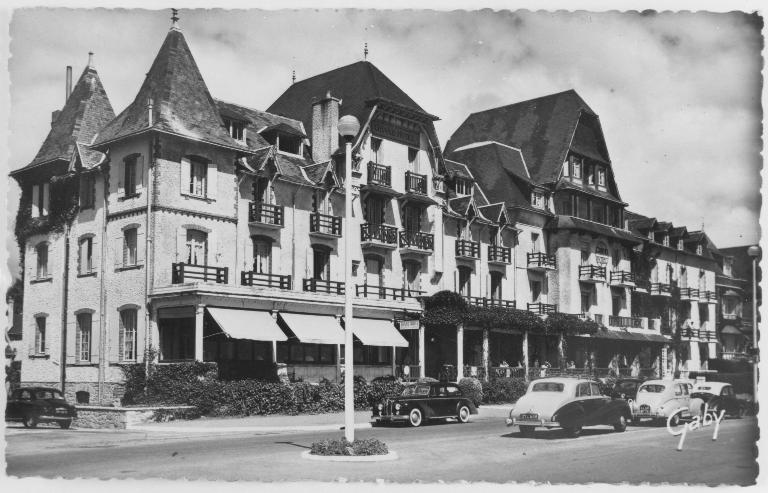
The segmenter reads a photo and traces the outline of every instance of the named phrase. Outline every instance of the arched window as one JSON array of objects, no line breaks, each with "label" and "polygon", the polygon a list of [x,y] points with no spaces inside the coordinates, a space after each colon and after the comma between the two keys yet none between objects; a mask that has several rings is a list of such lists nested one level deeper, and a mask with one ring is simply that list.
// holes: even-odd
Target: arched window
[{"label": "arched window", "polygon": [[35,249],[36,253],[36,279],[44,279],[49,277],[48,258],[48,244],[44,242],[37,245]]},{"label": "arched window", "polygon": [[84,311],[76,314],[76,336],[75,359],[78,362],[91,362],[92,320],[92,313]]},{"label": "arched window", "polygon": [[208,241],[208,234],[204,231],[188,228],[186,230],[186,263],[192,265],[207,265]]},{"label": "arched window", "polygon": [[86,275],[93,272],[93,235],[80,237],[78,244],[78,275]]},{"label": "arched window", "polygon": [[124,230],[123,243],[123,266],[132,266],[137,265],[138,233],[138,227],[131,227]]},{"label": "arched window", "polygon": [[272,260],[271,256],[272,248],[272,239],[264,236],[252,236],[253,248],[253,256],[254,260],[253,265],[253,272],[261,274],[271,274]]},{"label": "arched window", "polygon": [[119,359],[121,361],[136,361],[137,357],[137,315],[138,309],[135,307],[128,307],[123,309],[119,313]]}]

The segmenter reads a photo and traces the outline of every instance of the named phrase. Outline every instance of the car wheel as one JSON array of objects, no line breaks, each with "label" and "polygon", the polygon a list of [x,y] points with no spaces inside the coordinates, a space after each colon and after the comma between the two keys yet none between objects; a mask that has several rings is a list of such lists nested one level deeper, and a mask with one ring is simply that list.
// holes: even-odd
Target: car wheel
[{"label": "car wheel", "polygon": [[568,427],[564,428],[566,435],[572,438],[575,438],[580,436],[582,431],[582,426],[571,426],[573,427]]},{"label": "car wheel", "polygon": [[675,427],[677,427],[680,423],[680,418],[679,414],[674,414],[669,422],[670,426]]},{"label": "car wheel", "polygon": [[409,424],[413,427],[417,427],[421,425],[423,419],[421,411],[418,409],[412,409],[409,415]]},{"label": "car wheel", "polygon": [[614,425],[614,430],[618,432],[623,432],[626,430],[627,426],[627,420],[625,416],[621,415],[619,418],[618,422]]},{"label": "car wheel", "polygon": [[458,421],[461,423],[466,423],[469,421],[470,415],[471,414],[469,408],[465,405],[463,405],[459,408],[458,413]]},{"label": "car wheel", "polygon": [[68,429],[71,427],[72,421],[73,420],[68,420],[64,421],[61,421],[58,423],[61,429]]},{"label": "car wheel", "polygon": [[35,416],[29,415],[25,415],[22,421],[24,427],[29,428],[34,428],[37,426],[38,422],[37,418]]},{"label": "car wheel", "polygon": [[521,435],[524,437],[533,437],[535,431],[535,427],[533,426],[521,425],[519,427]]}]

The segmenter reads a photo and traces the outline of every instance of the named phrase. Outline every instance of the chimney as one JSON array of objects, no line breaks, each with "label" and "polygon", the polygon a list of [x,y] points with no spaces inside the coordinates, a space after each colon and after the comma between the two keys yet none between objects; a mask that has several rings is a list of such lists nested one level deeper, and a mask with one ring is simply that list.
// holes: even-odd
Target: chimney
[{"label": "chimney", "polygon": [[51,117],[51,127],[53,127],[56,121],[61,113],[61,110],[56,110],[52,112]]},{"label": "chimney", "polygon": [[325,97],[313,103],[312,124],[312,157],[315,162],[321,162],[328,161],[333,153],[338,147],[339,138],[338,131],[339,109],[341,103],[340,99],[332,97],[329,90]]},{"label": "chimney", "polygon": [[72,91],[72,67],[67,65],[66,70],[66,84],[65,105]]}]

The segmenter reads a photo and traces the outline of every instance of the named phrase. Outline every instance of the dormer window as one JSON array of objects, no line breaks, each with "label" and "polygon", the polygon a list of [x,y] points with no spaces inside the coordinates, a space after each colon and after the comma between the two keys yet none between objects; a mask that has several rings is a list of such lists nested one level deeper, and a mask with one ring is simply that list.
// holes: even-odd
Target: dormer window
[{"label": "dormer window", "polygon": [[702,254],[703,256],[703,246],[700,244],[696,246],[696,254],[701,256]]},{"label": "dormer window", "polygon": [[278,151],[297,155],[301,155],[302,151],[302,145],[303,137],[290,131],[285,131],[278,128],[269,128],[260,133],[265,140],[276,147]]},{"label": "dormer window", "polygon": [[224,118],[224,124],[227,129],[230,136],[234,139],[238,141],[245,142],[246,138],[246,126],[244,122],[233,120],[232,119]]},{"label": "dormer window", "polygon": [[605,169],[601,167],[597,169],[597,182],[598,186],[604,187],[605,185]]},{"label": "dormer window", "polygon": [[585,172],[587,179],[587,183],[590,185],[594,185],[595,181],[594,172],[594,166],[588,164],[584,166]]},{"label": "dormer window", "polygon": [[662,242],[663,246],[669,246],[669,236],[665,234],[662,237]]},{"label": "dormer window", "polygon": [[531,205],[536,208],[543,209],[544,207],[544,194],[540,192],[532,192],[531,197]]},{"label": "dormer window", "polygon": [[471,194],[471,184],[466,180],[457,178],[455,181],[455,191],[457,196],[466,196]]},{"label": "dormer window", "polygon": [[684,243],[682,239],[679,239],[677,243],[677,249],[680,250],[684,250]]},{"label": "dormer window", "polygon": [[575,179],[581,180],[581,176],[582,159],[576,156],[571,156],[570,160],[571,168],[571,176]]}]

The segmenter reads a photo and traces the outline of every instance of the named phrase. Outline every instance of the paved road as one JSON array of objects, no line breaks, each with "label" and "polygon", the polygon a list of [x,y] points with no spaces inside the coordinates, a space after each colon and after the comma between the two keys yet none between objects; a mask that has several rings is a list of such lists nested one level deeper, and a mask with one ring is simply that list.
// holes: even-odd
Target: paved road
[{"label": "paved road", "polygon": [[432,424],[416,429],[398,427],[378,428],[357,431],[357,437],[379,437],[401,456],[398,461],[374,463],[328,463],[304,460],[298,457],[313,441],[341,436],[341,432],[285,433],[174,434],[127,432],[91,432],[50,429],[28,430],[10,427],[7,432],[7,475],[14,476],[128,478],[170,478],[281,481],[322,480],[373,481],[380,478],[388,482],[483,481],[497,482],[530,481],[561,483],[607,482],[656,483],[753,484],[757,473],[754,442],[758,432],[756,418],[728,420],[721,425],[718,441],[712,441],[712,427],[688,434],[683,451],[676,451],[677,440],[662,427],[629,427],[625,433],[616,433],[609,427],[586,428],[582,437],[569,440],[559,430],[541,431],[533,438],[522,438],[515,428],[506,428],[500,418],[479,418],[468,424],[446,423]]}]

